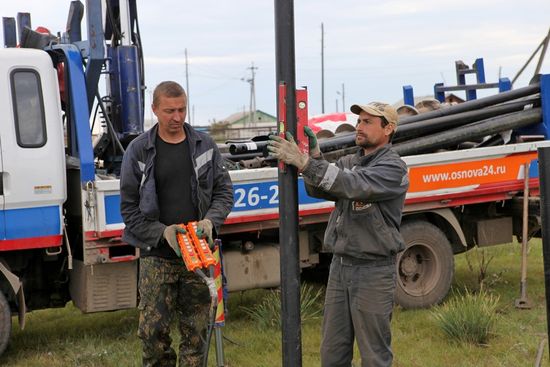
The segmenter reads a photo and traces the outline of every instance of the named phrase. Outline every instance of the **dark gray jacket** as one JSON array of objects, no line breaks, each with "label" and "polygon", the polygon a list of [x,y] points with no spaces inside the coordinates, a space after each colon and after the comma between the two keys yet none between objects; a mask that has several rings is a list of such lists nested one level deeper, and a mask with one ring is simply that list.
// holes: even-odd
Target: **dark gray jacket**
[{"label": "dark gray jacket", "polygon": [[[158,128],[158,124],[133,140],[129,145],[123,157],[120,181],[121,205],[121,213],[125,226],[122,240],[134,246],[145,249],[157,246],[166,226],[159,221],[159,209],[155,183],[154,164],[156,152],[155,143]],[[183,124],[189,144],[189,148],[194,169],[193,177],[190,177],[193,203],[198,210],[200,219],[209,218],[213,224],[216,233],[233,207],[233,190],[231,180],[215,142],[205,133],[197,131],[187,124]]]},{"label": "dark gray jacket", "polygon": [[389,144],[365,156],[362,149],[358,153],[341,157],[334,166],[321,159],[311,159],[302,173],[308,194],[314,197],[335,201],[335,210],[331,213],[325,234],[324,243],[333,253],[363,259],[374,259],[381,256],[391,256],[404,249],[404,242],[399,230],[406,193],[409,184],[406,164],[391,148]]}]

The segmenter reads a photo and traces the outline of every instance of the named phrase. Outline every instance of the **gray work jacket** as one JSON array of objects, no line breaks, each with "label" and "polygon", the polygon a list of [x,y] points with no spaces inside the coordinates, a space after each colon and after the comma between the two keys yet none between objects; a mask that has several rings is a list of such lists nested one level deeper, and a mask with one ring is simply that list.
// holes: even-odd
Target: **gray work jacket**
[{"label": "gray work jacket", "polygon": [[[155,181],[154,164],[156,152],[155,143],[158,128],[158,124],[136,138],[130,143],[123,157],[120,180],[121,212],[125,227],[122,239],[129,244],[144,249],[157,247],[166,226],[159,221],[159,207]],[[196,131],[185,122],[184,127],[194,170],[193,177],[190,177],[193,203],[198,210],[199,219],[207,218],[211,220],[215,231],[218,232],[233,205],[233,190],[230,177],[224,165],[223,160],[215,142],[205,133]]]},{"label": "gray work jacket", "polygon": [[340,158],[334,166],[321,159],[310,159],[302,173],[308,194],[314,197],[335,201],[335,209],[330,215],[323,243],[335,254],[370,260],[394,255],[404,249],[404,241],[399,231],[406,193],[409,184],[406,164],[391,148],[391,144],[388,144],[367,155],[363,155],[363,150]]}]

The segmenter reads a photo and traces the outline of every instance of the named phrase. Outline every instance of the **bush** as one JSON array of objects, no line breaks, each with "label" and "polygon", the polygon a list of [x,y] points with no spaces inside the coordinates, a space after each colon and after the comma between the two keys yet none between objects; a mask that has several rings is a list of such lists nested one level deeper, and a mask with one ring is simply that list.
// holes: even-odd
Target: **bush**
[{"label": "bush", "polygon": [[432,312],[434,318],[446,335],[455,340],[480,345],[486,344],[493,330],[498,317],[497,312],[499,297],[493,295],[482,289],[477,294],[466,290],[464,294],[453,298],[445,304],[438,307]]},{"label": "bush", "polygon": [[[270,291],[260,304],[250,307],[242,307],[243,311],[253,320],[257,322],[260,328],[273,327],[281,327],[281,302],[280,289]],[[309,285],[305,283],[301,286],[300,295],[301,321],[304,322],[319,318],[322,312],[321,295],[322,297],[322,289],[320,288],[316,291]]]}]

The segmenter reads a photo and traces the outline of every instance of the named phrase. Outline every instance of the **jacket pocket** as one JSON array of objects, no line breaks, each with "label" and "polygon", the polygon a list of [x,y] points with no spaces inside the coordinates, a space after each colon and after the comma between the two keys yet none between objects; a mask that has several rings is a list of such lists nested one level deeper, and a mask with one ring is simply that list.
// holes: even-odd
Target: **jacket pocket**
[{"label": "jacket pocket", "polygon": [[349,241],[349,246],[352,252],[356,254],[363,254],[367,253],[373,255],[388,256],[394,246],[392,243],[393,237],[388,227],[383,218],[377,203],[362,203],[352,202],[350,210],[351,214],[347,218],[347,223],[344,224],[347,229]]}]

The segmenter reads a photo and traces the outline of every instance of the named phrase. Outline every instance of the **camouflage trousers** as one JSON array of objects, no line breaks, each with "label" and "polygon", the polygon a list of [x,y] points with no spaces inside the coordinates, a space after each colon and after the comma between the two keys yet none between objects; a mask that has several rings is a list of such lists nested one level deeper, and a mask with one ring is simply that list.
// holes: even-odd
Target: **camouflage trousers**
[{"label": "camouflage trousers", "polygon": [[181,259],[165,259],[152,256],[140,259],[139,289],[140,297],[139,307],[140,311],[138,335],[142,341],[143,349],[142,361],[144,367],[176,366],[177,354],[171,346],[170,325],[174,315],[178,318],[178,327],[181,338],[179,346],[179,366],[201,366],[209,312],[210,296],[207,287],[198,275],[187,271]]}]

